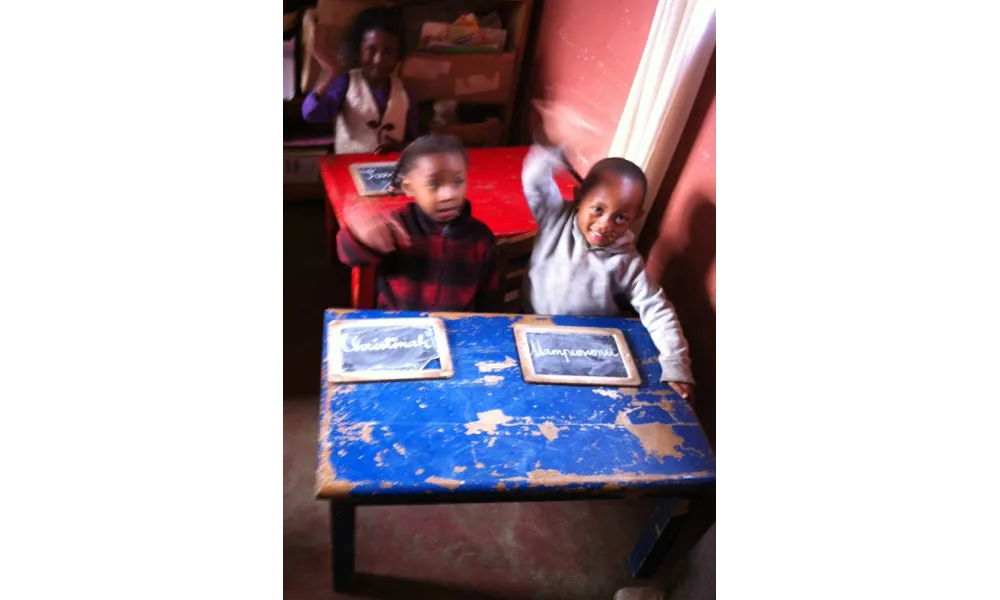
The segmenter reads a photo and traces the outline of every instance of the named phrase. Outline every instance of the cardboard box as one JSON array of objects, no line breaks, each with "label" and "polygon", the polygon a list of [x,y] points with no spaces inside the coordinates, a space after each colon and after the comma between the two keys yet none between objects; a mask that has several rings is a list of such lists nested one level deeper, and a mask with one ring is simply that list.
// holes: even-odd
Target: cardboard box
[{"label": "cardboard box", "polygon": [[500,29],[489,29],[444,23],[428,22],[422,25],[419,47],[423,49],[433,49],[440,52],[455,53],[490,52],[503,52],[507,31]]},{"label": "cardboard box", "polygon": [[283,163],[284,200],[289,200],[325,198],[325,191],[321,178],[318,164],[319,158],[327,154],[327,149],[311,148],[284,148]]},{"label": "cardboard box", "polygon": [[316,4],[315,13],[318,23],[336,26],[346,29],[357,14],[366,9],[378,6],[392,6],[393,2],[379,2],[371,0],[318,0]]},{"label": "cardboard box", "polygon": [[401,69],[401,77],[412,98],[417,102],[453,98],[460,103],[473,104],[504,104],[508,102],[513,83],[514,53],[488,54],[444,54],[414,53],[404,59]]}]

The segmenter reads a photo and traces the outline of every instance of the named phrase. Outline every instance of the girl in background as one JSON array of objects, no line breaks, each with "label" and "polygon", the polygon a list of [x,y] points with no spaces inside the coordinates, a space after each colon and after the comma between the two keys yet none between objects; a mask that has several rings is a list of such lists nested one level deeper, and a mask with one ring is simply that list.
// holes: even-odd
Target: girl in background
[{"label": "girl in background", "polygon": [[306,98],[302,107],[303,118],[311,124],[335,122],[335,152],[339,154],[352,153],[384,153],[401,151],[404,146],[418,136],[418,107],[405,90],[400,79],[393,74],[403,55],[404,30],[399,10],[393,7],[374,7],[360,12],[347,30],[341,51],[341,60],[350,71],[335,77],[336,62],[314,44],[314,55],[323,69],[314,89]]}]

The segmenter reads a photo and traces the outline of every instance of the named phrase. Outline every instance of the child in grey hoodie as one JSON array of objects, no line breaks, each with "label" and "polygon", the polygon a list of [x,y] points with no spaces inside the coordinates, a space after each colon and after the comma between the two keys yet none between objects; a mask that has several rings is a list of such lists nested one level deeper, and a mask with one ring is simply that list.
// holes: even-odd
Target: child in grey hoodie
[{"label": "child in grey hoodie", "polygon": [[646,178],[637,165],[621,158],[607,158],[596,163],[583,181],[573,203],[563,200],[553,176],[553,168],[564,164],[559,149],[534,145],[524,160],[522,182],[529,206],[539,227],[523,292],[528,313],[597,316],[619,314],[616,297],[624,296],[636,310],[660,353],[661,378],[685,398],[694,390],[688,348],[673,307],[660,288],[650,283],[646,276],[644,262],[634,246],[635,237],[628,228],[640,214],[647,187]]}]

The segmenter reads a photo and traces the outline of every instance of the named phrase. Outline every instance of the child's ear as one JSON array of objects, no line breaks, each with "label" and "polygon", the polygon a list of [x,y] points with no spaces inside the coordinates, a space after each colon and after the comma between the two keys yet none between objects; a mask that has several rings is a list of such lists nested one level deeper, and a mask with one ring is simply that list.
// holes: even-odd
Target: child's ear
[{"label": "child's ear", "polygon": [[414,197],[413,190],[414,186],[412,181],[407,177],[402,177],[401,182],[401,189],[403,190],[404,194],[410,197]]}]

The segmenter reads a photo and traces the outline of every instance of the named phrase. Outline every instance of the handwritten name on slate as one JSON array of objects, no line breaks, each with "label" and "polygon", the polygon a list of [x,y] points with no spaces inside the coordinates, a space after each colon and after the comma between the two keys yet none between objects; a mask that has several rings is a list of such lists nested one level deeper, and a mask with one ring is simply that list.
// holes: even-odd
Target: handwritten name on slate
[{"label": "handwritten name on slate", "polygon": [[411,319],[383,319],[336,321],[331,323],[328,329],[327,341],[328,367],[332,380],[352,381],[357,380],[387,380],[413,378],[451,377],[451,362],[444,328],[439,319],[415,318]]},{"label": "handwritten name on slate", "polygon": [[340,337],[340,348],[342,356],[342,364],[345,372],[360,371],[372,371],[421,370],[439,356],[434,340],[434,335],[430,325],[424,326],[393,326],[382,328],[344,328]]},{"label": "handwritten name on slate", "polygon": [[355,164],[350,166],[352,175],[359,192],[363,195],[376,195],[388,193],[392,182],[392,176],[395,170],[396,164],[392,162],[381,162],[379,163]]},{"label": "handwritten name on slate", "polygon": [[593,377],[626,377],[628,374],[614,338],[608,335],[555,333],[528,332],[527,337],[535,372],[544,375],[571,375]]},{"label": "handwritten name on slate", "polygon": [[514,324],[514,332],[524,380],[533,383],[558,383],[580,385],[612,385],[625,386],[640,385],[641,377],[621,330],[610,328],[571,327],[544,325]]}]

